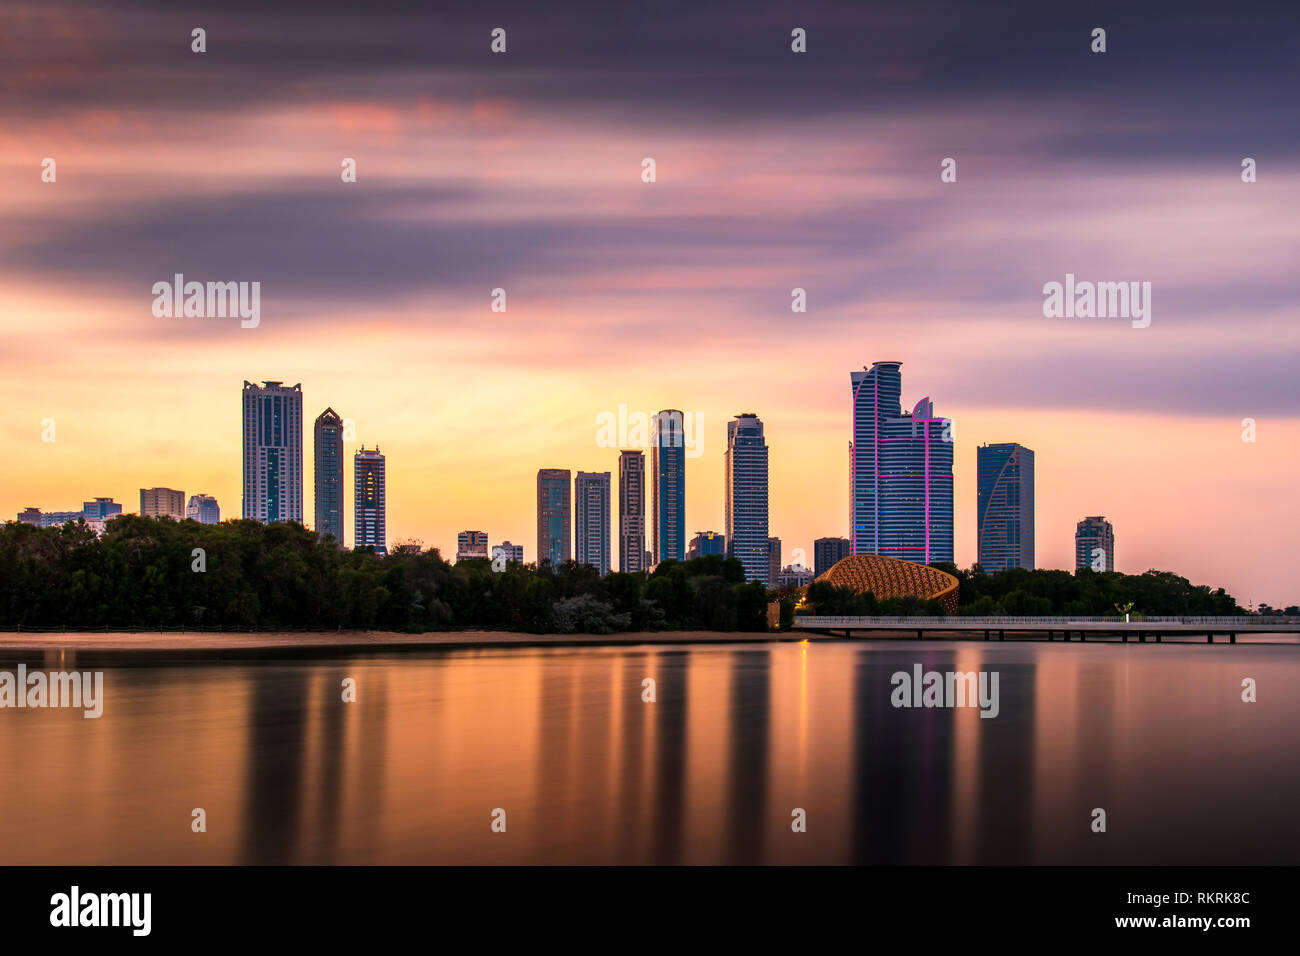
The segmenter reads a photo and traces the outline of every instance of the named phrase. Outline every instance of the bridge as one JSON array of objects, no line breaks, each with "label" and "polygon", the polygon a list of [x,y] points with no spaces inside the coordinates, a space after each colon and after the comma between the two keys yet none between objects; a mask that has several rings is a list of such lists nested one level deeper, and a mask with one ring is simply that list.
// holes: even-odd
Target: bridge
[{"label": "bridge", "polygon": [[1129,622],[1117,617],[1064,616],[1060,617],[961,617],[884,617],[795,615],[793,630],[849,638],[855,637],[925,638],[928,633],[933,638],[967,640],[979,639],[1005,641],[1010,634],[1012,640],[1091,641],[1161,643],[1166,638],[1204,638],[1207,643],[1214,643],[1216,636],[1235,645],[1239,634],[1300,634],[1300,616],[1263,617],[1252,615],[1213,617],[1147,617]]}]

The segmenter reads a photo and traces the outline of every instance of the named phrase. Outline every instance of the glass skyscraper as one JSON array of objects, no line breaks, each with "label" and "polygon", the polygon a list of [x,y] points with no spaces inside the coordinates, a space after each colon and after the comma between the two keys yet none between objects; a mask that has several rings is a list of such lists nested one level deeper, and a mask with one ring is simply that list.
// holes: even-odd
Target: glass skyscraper
[{"label": "glass skyscraper", "polygon": [[205,494],[197,494],[190,497],[186,509],[186,517],[202,524],[216,524],[220,522],[220,510],[218,502],[213,496]]},{"label": "glass skyscraper", "polygon": [[611,557],[611,472],[593,473],[580,471],[576,474],[574,486],[576,554],[576,562],[596,568],[602,576],[610,573]]},{"label": "glass skyscraper", "polygon": [[387,554],[386,541],[386,460],[377,447],[368,451],[364,446],[354,454],[354,548],[373,547],[376,554]]},{"label": "glass skyscraper", "polygon": [[727,554],[738,558],[745,570],[746,580],[771,585],[768,545],[769,515],[769,449],[765,442],[763,424],[753,413],[742,413],[729,422],[727,428],[727,444],[724,457],[725,479],[724,488],[725,534]]},{"label": "glass skyscraper", "polygon": [[302,426],[302,392],[300,383],[288,388],[277,381],[267,381],[260,387],[245,380],[242,395],[243,423],[243,480],[242,517],[265,523],[303,520]]},{"label": "glass skyscraper", "polygon": [[638,450],[624,450],[620,452],[619,471],[619,524],[620,530],[619,569],[623,572],[637,572],[647,570],[644,559],[645,551],[646,491],[644,453]]},{"label": "glass skyscraper", "polygon": [[977,448],[977,561],[986,573],[1016,568],[1031,570],[1035,568],[1034,491],[1034,451],[1015,443],[984,444]]},{"label": "glass skyscraper", "polygon": [[345,520],[343,500],[344,474],[343,420],[332,408],[327,408],[314,422],[314,489],[315,531],[321,538],[331,533],[341,547],[345,544],[344,525]]},{"label": "glass skyscraper", "polygon": [[1076,528],[1076,568],[1091,568],[1101,572],[1110,572],[1115,570],[1114,557],[1114,532],[1112,524],[1102,516],[1089,516],[1078,522]]},{"label": "glass skyscraper", "polygon": [[654,482],[653,523],[653,549],[655,564],[669,559],[684,560],[686,547],[685,530],[685,442],[683,413],[676,410],[665,410],[655,414],[651,447]]},{"label": "glass skyscraper", "polygon": [[556,567],[572,559],[571,529],[570,474],[569,469],[539,469],[537,479],[537,561],[539,566],[546,561]]},{"label": "glass skyscraper", "polygon": [[850,512],[851,546],[852,554],[878,554],[923,564],[953,560],[953,494],[951,422],[935,416],[929,397],[919,400],[911,412],[902,412],[900,362],[875,362],[870,369],[851,372],[853,415],[853,437],[850,447]]}]

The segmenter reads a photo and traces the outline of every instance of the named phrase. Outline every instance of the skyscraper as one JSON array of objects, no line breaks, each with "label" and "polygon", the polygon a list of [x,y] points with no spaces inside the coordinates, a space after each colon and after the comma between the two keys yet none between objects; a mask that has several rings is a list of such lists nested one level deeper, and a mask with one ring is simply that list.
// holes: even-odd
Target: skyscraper
[{"label": "skyscraper", "polygon": [[183,491],[157,487],[148,489],[140,489],[140,514],[145,517],[169,517],[177,521],[185,520],[185,499]]},{"label": "skyscraper", "polygon": [[727,448],[724,454],[725,481],[724,485],[725,533],[727,553],[739,559],[745,570],[746,579],[774,585],[776,579],[770,572],[767,543],[768,535],[769,449],[765,442],[763,424],[753,413],[742,413],[727,424]]},{"label": "skyscraper", "polygon": [[651,451],[654,480],[653,519],[653,552],[656,564],[669,559],[683,560],[685,555],[685,442],[683,413],[676,410],[663,410],[654,417]]},{"label": "skyscraper", "polygon": [[372,546],[377,554],[387,554],[386,539],[386,460],[377,447],[368,451],[364,446],[354,454],[354,547],[358,549]]},{"label": "skyscraper", "polygon": [[774,583],[779,577],[781,572],[782,542],[779,537],[768,537],[767,542],[768,580]]},{"label": "skyscraper", "polygon": [[814,577],[818,577],[838,562],[850,554],[850,540],[842,537],[824,537],[814,540]]},{"label": "skyscraper", "polygon": [[343,420],[332,408],[328,408],[316,418],[314,425],[314,492],[315,530],[319,538],[331,533],[341,547],[345,544],[345,515],[343,502],[344,476]]},{"label": "skyscraper", "polygon": [[593,473],[579,471],[575,478],[574,490],[575,514],[576,562],[596,568],[602,576],[609,573],[611,560],[611,472]]},{"label": "skyscraper", "polygon": [[302,423],[302,393],[300,383],[286,388],[280,381],[267,381],[260,387],[245,380],[242,395],[243,421],[243,484],[242,517],[266,523],[303,520]]},{"label": "skyscraper", "polygon": [[458,533],[458,547],[456,555],[456,562],[469,559],[485,559],[489,557],[488,534],[484,531],[466,530]]},{"label": "skyscraper", "polygon": [[191,519],[203,524],[216,524],[220,522],[220,510],[218,502],[213,496],[205,494],[197,494],[190,497],[185,514],[187,519]]},{"label": "skyscraper", "polygon": [[1075,543],[1076,555],[1076,569],[1085,568],[1108,572],[1115,570],[1114,555],[1114,533],[1112,524],[1102,516],[1089,516],[1077,523]]},{"label": "skyscraper", "polygon": [[1035,568],[1034,495],[1034,451],[1016,443],[983,444],[977,448],[977,560],[985,572],[992,572],[1016,568],[1031,570]]},{"label": "skyscraper", "polygon": [[953,495],[951,421],[935,417],[930,399],[922,398],[909,413],[902,412],[900,362],[877,362],[868,370],[851,372],[853,411],[853,440],[850,447],[851,547],[853,554],[880,554],[923,564],[953,560]]},{"label": "skyscraper", "polygon": [[537,479],[537,565],[548,562],[554,567],[572,559],[570,487],[570,471],[566,469],[539,469]]},{"label": "skyscraper", "polygon": [[645,547],[646,497],[644,453],[638,450],[625,450],[620,453],[619,468],[619,569],[623,572],[637,572],[647,570],[644,560]]}]

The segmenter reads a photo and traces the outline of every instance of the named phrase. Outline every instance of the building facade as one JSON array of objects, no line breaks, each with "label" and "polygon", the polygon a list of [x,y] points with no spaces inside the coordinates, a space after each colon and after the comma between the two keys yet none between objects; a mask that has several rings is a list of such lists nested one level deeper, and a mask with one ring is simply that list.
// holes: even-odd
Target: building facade
[{"label": "building facade", "polygon": [[344,488],[344,424],[342,419],[332,408],[328,408],[316,418],[314,425],[314,493],[315,531],[320,538],[332,534],[340,546],[345,546],[345,514],[343,502]]},{"label": "building facade", "polygon": [[652,552],[656,564],[668,559],[683,560],[685,556],[685,441],[683,413],[677,410],[662,410],[654,416],[651,446],[651,466],[654,483]]},{"label": "building facade", "polygon": [[303,522],[302,407],[302,392],[300,383],[288,388],[278,381],[267,381],[261,387],[245,380],[242,395],[243,427],[243,484],[242,517],[266,523],[281,521]]},{"label": "building facade", "polygon": [[853,554],[878,554],[924,564],[953,560],[953,449],[951,421],[934,415],[933,405],[927,396],[916,403],[911,412],[903,412],[901,402],[901,362],[877,362],[869,369],[851,372],[853,436],[850,448],[850,507],[851,549]]},{"label": "building facade", "polygon": [[576,474],[574,488],[575,516],[575,539],[576,561],[596,568],[602,576],[609,573],[611,564],[611,472],[593,473],[580,471]]},{"label": "building facade", "polygon": [[176,521],[184,520],[186,516],[186,505],[183,491],[165,488],[152,488],[148,489],[140,489],[140,514],[145,517],[157,518],[169,517]]},{"label": "building facade", "polygon": [[1033,570],[1035,566],[1034,483],[1034,451],[1016,443],[983,444],[977,448],[977,560],[983,570],[990,573],[1015,568]]},{"label": "building facade", "polygon": [[494,559],[499,552],[504,556],[507,562],[515,562],[522,565],[524,560],[523,546],[519,545],[514,545],[508,541],[505,541],[500,544],[491,548],[491,554]]},{"label": "building facade", "polygon": [[1077,523],[1075,540],[1076,562],[1076,569],[1091,568],[1100,572],[1116,571],[1114,560],[1114,532],[1112,524],[1102,516],[1088,516]]},{"label": "building facade", "polygon": [[456,561],[471,559],[487,559],[489,555],[488,533],[484,531],[476,531],[468,530],[459,532],[458,537],[458,546],[456,556]]},{"label": "building facade", "polygon": [[97,520],[102,521],[122,513],[122,505],[116,502],[110,497],[97,497],[93,501],[83,502],[82,515],[86,521]]},{"label": "building facade", "polygon": [[724,455],[724,532],[728,554],[741,560],[747,581],[759,581],[766,585],[775,583],[776,575],[771,574],[767,548],[769,509],[769,450],[765,440],[763,423],[754,413],[742,413],[727,423],[727,446]]},{"label": "building facade", "polygon": [[557,566],[572,559],[570,479],[572,473],[567,469],[539,469],[537,479],[537,562],[540,567],[544,562]]},{"label": "building facade", "polygon": [[386,458],[378,449],[368,450],[363,446],[354,454],[354,549],[373,547],[376,554],[387,554],[386,535]]},{"label": "building facade", "polygon": [[[689,559],[712,555],[723,555],[727,554],[725,535],[712,531],[697,531],[695,536],[691,539],[687,557]],[[763,550],[766,554],[766,544]]]},{"label": "building facade", "polygon": [[768,581],[776,581],[779,577],[781,569],[782,547],[782,540],[778,537],[768,537],[767,542]]},{"label": "building facade", "polygon": [[218,502],[213,496],[205,494],[197,494],[190,497],[185,513],[187,518],[202,524],[218,524],[220,520],[220,510]]},{"label": "building facade", "polygon": [[620,452],[619,468],[619,569],[623,572],[638,572],[648,570],[645,560],[646,512],[645,455],[640,450],[624,450]]},{"label": "building facade", "polygon": [[818,577],[833,566],[837,562],[850,554],[850,540],[842,537],[824,537],[814,540],[814,577]]}]

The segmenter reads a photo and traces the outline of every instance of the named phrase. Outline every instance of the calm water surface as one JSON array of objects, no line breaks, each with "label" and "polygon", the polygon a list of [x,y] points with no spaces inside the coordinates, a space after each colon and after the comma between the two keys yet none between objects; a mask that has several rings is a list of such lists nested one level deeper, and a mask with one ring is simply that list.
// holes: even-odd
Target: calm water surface
[{"label": "calm water surface", "polygon": [[[1068,645],[874,642],[663,647],[504,649],[155,667],[104,664],[106,703],[98,721],[67,710],[0,710],[0,864],[193,863],[687,863],[1300,863],[1300,646]],[[936,671],[998,671],[1001,713],[981,720],[976,709],[896,709],[890,705],[891,674],[917,663]],[[1241,702],[1242,678],[1258,681],[1258,703]],[[342,703],[341,684],[349,676],[357,682],[357,703]],[[207,833],[191,832],[191,810],[206,809]],[[1092,809],[1106,809],[1107,833],[1091,832]],[[807,811],[807,833],[791,832],[792,809]],[[491,832],[493,809],[506,810],[506,833]],[[657,701],[641,701],[645,677],[656,680]]]}]

